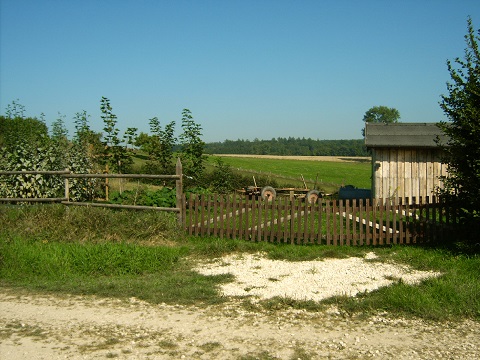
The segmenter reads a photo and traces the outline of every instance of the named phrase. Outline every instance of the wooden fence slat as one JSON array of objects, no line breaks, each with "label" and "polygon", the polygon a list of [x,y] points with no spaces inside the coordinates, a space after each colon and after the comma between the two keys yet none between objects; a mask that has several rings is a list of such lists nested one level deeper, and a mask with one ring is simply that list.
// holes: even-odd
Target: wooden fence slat
[{"label": "wooden fence slat", "polygon": [[[363,225],[363,221],[359,221],[358,224],[357,236],[357,240],[356,245],[363,245],[364,241]],[[359,199],[357,203],[357,209],[359,216],[360,219],[364,219],[365,214],[364,214],[363,210],[364,206],[364,199]]]},{"label": "wooden fence slat", "polygon": [[290,240],[289,234],[289,219],[290,219],[289,215],[289,211],[287,205],[287,201],[290,205],[291,202],[286,198],[282,200],[282,211],[283,209],[282,216],[283,239],[283,242],[286,243]]},{"label": "wooden fence slat", "polygon": [[317,218],[319,214],[318,211],[318,202],[314,202],[310,203],[306,202],[308,203],[310,217],[309,218],[309,236],[308,243],[310,244],[314,244],[316,236],[315,235],[315,218]]},{"label": "wooden fence slat", "polygon": [[254,243],[256,240],[256,218],[258,214],[257,213],[256,207],[258,203],[259,202],[255,201],[255,197],[252,196],[251,207],[251,220],[252,218],[251,227],[251,239]]},{"label": "wooden fence slat", "polygon": [[359,199],[354,199],[352,200],[351,201],[351,221],[352,219],[351,226],[351,245],[355,246],[358,245],[358,241],[357,226],[364,220],[359,217],[358,209],[358,205]]},{"label": "wooden fence slat", "polygon": [[326,215],[326,245],[332,245],[331,232],[331,202],[327,200],[326,205],[325,211]]},{"label": "wooden fence slat", "polygon": [[274,242],[276,241],[275,236],[275,229],[277,221],[275,215],[278,205],[278,203],[275,198],[275,200],[270,206],[270,216],[269,221],[270,225],[269,232],[270,242]]},{"label": "wooden fence slat", "polygon": [[352,213],[351,200],[347,199],[345,202],[345,237],[346,245],[349,246],[351,245],[351,218],[349,215]]},{"label": "wooden fence slat", "polygon": [[255,209],[257,214],[256,217],[256,223],[255,227],[256,231],[256,237],[257,241],[263,241],[262,232],[262,205],[261,207],[262,203],[261,202],[257,202],[256,205],[256,209]]},{"label": "wooden fence slat", "polygon": [[318,209],[318,216],[315,218],[318,218],[317,232],[316,243],[319,244],[323,244],[323,226],[322,221],[323,223],[324,213],[323,203],[324,202],[320,201],[317,203]]}]

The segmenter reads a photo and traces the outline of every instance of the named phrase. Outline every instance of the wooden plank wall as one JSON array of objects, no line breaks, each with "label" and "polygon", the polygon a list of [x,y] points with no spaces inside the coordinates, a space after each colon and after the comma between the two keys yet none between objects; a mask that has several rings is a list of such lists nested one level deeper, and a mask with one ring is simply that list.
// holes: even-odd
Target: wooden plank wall
[{"label": "wooden plank wall", "polygon": [[378,148],[374,150],[374,189],[375,198],[423,198],[434,195],[436,188],[442,185],[438,177],[447,175],[446,169],[446,165],[441,163],[441,153],[436,149],[387,149]]}]

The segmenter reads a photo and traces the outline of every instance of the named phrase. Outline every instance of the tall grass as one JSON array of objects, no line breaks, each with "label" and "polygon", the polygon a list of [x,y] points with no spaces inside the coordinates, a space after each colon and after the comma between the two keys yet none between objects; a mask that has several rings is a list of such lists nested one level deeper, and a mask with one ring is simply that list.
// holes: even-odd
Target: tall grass
[{"label": "tall grass", "polygon": [[400,283],[352,298],[338,297],[327,299],[323,303],[301,302],[279,298],[261,302],[259,306],[271,309],[282,309],[286,307],[298,307],[315,311],[332,302],[347,312],[368,313],[384,309],[395,314],[439,320],[469,318],[480,320],[480,257],[476,255],[454,254],[443,250],[429,249],[411,246],[375,248],[365,247],[302,246],[298,245],[263,243],[215,238],[185,237],[170,214],[148,212],[116,211],[98,208],[66,207],[55,205],[37,205],[33,206],[0,206],[0,288],[75,294],[92,294],[122,298],[135,297],[154,303],[164,302],[175,304],[216,304],[227,300],[217,291],[220,284],[233,280],[231,275],[203,276],[191,270],[198,259],[213,259],[229,253],[262,252],[272,259],[299,261],[335,257],[363,256],[367,252],[374,251],[379,258],[375,261],[394,262],[410,265],[413,269],[438,271],[443,275],[414,286]]}]

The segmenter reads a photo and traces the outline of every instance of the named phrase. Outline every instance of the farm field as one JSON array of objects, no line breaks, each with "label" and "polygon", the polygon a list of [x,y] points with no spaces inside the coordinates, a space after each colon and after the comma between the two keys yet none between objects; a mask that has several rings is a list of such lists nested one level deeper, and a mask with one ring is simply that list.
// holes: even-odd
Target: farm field
[{"label": "farm field", "polygon": [[269,177],[276,180],[280,184],[290,184],[299,187],[303,187],[302,174],[308,187],[313,187],[316,183],[318,188],[328,193],[336,192],[341,185],[353,185],[359,188],[371,188],[371,169],[370,158],[360,157],[304,156],[282,156],[260,155],[228,155],[216,154],[208,157],[208,163],[212,164],[216,158],[221,158],[222,161],[238,172]]}]

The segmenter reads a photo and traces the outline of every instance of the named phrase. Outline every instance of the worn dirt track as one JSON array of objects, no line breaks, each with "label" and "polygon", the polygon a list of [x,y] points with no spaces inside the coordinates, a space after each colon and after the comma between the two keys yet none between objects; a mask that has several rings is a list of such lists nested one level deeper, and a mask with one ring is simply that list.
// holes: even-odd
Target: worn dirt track
[{"label": "worn dirt track", "polygon": [[360,157],[338,156],[290,156],[268,155],[262,155],[228,154],[215,154],[212,156],[225,157],[235,157],[248,158],[273,159],[296,160],[321,161],[340,162],[362,162],[369,161],[371,157]]},{"label": "worn dirt track", "polygon": [[304,311],[288,311],[269,313],[248,312],[234,303],[221,307],[201,308],[164,305],[152,305],[133,299],[126,301],[88,297],[60,297],[36,295],[16,295],[3,292],[0,296],[0,359],[103,359],[107,358],[130,359],[292,359],[365,359],[374,357],[380,359],[478,359],[480,348],[480,324],[470,321],[455,323],[436,323],[417,320],[391,319],[385,314],[366,319],[353,318],[332,309],[323,313],[308,313]]}]

